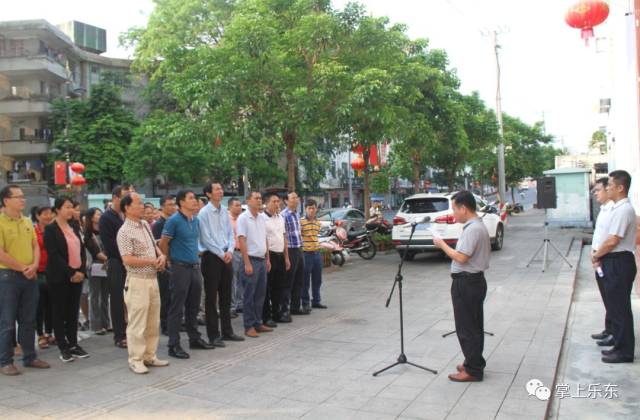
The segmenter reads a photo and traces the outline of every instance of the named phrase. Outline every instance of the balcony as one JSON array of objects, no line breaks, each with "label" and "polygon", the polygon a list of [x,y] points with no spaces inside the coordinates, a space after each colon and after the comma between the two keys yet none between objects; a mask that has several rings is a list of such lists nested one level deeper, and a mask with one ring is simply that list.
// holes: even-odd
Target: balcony
[{"label": "balcony", "polygon": [[0,115],[6,115],[12,117],[23,117],[50,114],[51,108],[49,101],[50,100],[49,96],[33,96],[29,99],[13,96],[11,96],[0,100]]},{"label": "balcony", "polygon": [[31,138],[28,137],[22,140],[0,140],[0,154],[2,155],[14,157],[25,157],[46,155],[48,153],[50,140]]},{"label": "balcony", "polygon": [[27,73],[42,74],[50,73],[61,79],[66,80],[67,76],[65,67],[60,62],[45,55],[29,56],[24,55],[20,56],[0,56],[0,73],[9,77],[14,76],[23,76]]}]

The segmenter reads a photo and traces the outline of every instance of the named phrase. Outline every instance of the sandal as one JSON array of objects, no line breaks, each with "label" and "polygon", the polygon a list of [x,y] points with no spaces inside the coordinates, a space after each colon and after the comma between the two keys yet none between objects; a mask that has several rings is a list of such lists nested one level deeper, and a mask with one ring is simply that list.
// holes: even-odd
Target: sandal
[{"label": "sandal", "polygon": [[115,346],[123,349],[127,349],[127,343],[126,339],[118,341],[115,342]]},{"label": "sandal", "polygon": [[40,335],[38,339],[38,345],[40,349],[44,349],[49,348],[49,342],[48,338],[44,335]]}]

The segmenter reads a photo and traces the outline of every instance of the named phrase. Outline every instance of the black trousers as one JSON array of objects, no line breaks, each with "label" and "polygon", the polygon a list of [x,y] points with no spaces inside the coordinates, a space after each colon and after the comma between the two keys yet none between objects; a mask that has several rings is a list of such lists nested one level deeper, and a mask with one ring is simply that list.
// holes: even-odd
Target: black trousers
[{"label": "black trousers", "polygon": [[289,271],[286,274],[286,286],[283,292],[283,302],[290,302],[289,306],[291,310],[299,310],[301,306],[301,295],[304,279],[304,260],[302,248],[289,248],[288,250],[291,267]]},{"label": "black trousers", "polygon": [[614,348],[620,356],[634,358],[635,342],[632,307],[631,306],[631,293],[634,281],[637,271],[634,255],[630,252],[607,253],[601,260],[605,279],[605,292],[608,303],[608,311],[610,315],[612,327],[612,331],[615,342]]},{"label": "black trousers", "polygon": [[477,377],[482,378],[486,362],[482,355],[484,343],[483,304],[487,291],[487,284],[483,273],[452,273],[452,282],[451,293],[453,305],[456,333],[465,359],[464,364],[465,369],[468,374]]},{"label": "black trousers", "polygon": [[160,325],[163,332],[168,330],[168,323],[167,321],[169,309],[171,301],[170,276],[168,271],[158,272],[158,283],[161,303],[160,316]]},{"label": "black trousers", "polygon": [[202,276],[198,264],[191,267],[172,262],[170,267],[171,273],[171,304],[168,315],[168,329],[169,337],[168,346],[172,347],[180,344],[180,330],[182,322],[184,316],[187,331],[190,341],[193,341],[201,338],[198,328],[197,318],[199,310],[202,290]]},{"label": "black trousers", "polygon": [[107,280],[109,284],[110,313],[115,343],[126,339],[126,322],[125,315],[124,292],[126,277],[126,270],[120,260],[112,258],[107,260]]},{"label": "black trousers", "polygon": [[612,329],[611,318],[609,313],[605,287],[606,280],[604,276],[600,278],[597,273],[595,275],[597,284],[603,303],[605,307],[605,318],[604,333],[609,334],[613,334]]},{"label": "black trousers", "polygon": [[82,283],[73,283],[69,282],[53,283],[49,283],[49,289],[52,305],[52,310],[53,328],[57,344],[60,350],[67,350],[77,344],[77,336],[80,300],[82,292]]},{"label": "black trousers", "polygon": [[267,275],[267,285],[265,298],[265,302],[263,308],[263,320],[279,320],[280,314],[283,310],[281,301],[282,301],[283,290],[286,288],[286,277],[287,273],[285,264],[284,253],[269,252],[269,257],[271,268]]},{"label": "black trousers", "polygon": [[[205,299],[205,318],[207,334],[210,341],[220,336],[220,330],[223,336],[233,335],[230,313],[233,270],[231,263],[227,264],[216,255],[210,252],[205,252],[202,257],[202,272],[204,285]],[[220,312],[218,317],[218,303]]]},{"label": "black trousers", "polygon": [[46,275],[43,273],[38,273],[37,278],[39,289],[39,300],[36,317],[36,330],[39,337],[46,333],[50,335],[53,329],[53,321],[51,297],[50,298],[49,287],[46,281]]}]

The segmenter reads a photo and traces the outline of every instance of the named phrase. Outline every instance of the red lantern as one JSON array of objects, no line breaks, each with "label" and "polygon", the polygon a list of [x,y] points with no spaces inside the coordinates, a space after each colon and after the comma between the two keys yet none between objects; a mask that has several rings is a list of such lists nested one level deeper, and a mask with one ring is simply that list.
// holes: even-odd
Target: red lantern
[{"label": "red lantern", "polygon": [[215,143],[214,143],[216,147],[221,146],[222,142],[220,136],[217,136],[215,140]]},{"label": "red lantern", "polygon": [[609,14],[609,6],[607,2],[603,0],[583,0],[570,7],[565,16],[565,20],[568,25],[574,28],[581,29],[581,36],[587,46],[590,38],[594,36],[593,28],[606,20]]},{"label": "red lantern", "polygon": [[76,175],[72,177],[71,182],[72,185],[79,186],[86,184],[86,179],[81,175]]},{"label": "red lantern", "polygon": [[70,165],[71,170],[75,173],[78,174],[82,173],[85,171],[85,167],[82,163],[78,162],[75,162]]},{"label": "red lantern", "polygon": [[364,170],[365,166],[365,162],[364,158],[360,155],[358,155],[351,161],[351,165],[354,170],[356,171],[360,171]]}]

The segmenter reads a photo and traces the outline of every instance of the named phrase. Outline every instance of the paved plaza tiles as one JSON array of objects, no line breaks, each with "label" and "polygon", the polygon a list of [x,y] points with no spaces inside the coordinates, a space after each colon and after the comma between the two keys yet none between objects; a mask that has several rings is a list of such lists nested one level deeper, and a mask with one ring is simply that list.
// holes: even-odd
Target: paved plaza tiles
[{"label": "paved plaza tiles", "polygon": [[[442,334],[454,329],[447,261],[437,254],[423,254],[405,265],[404,288],[406,353],[410,361],[438,370],[437,375],[407,366],[396,367],[374,378],[371,373],[395,361],[399,352],[399,321],[397,295],[388,309],[384,307],[399,261],[396,252],[381,253],[369,262],[355,256],[345,267],[325,272],[322,300],[330,309],[316,310],[309,316],[296,316],[292,324],[280,324],[275,332],[211,351],[192,350],[190,360],[171,359],[171,365],[140,376],[128,371],[126,351],[114,347],[110,336],[89,336],[81,342],[92,357],[63,365],[53,348],[39,354],[53,365],[49,371],[26,371],[18,377],[0,377],[0,418],[14,419],[31,418],[82,419],[86,418],[179,419],[503,419],[596,418],[615,402],[638,412],[638,381],[631,380],[630,369],[640,378],[637,365],[604,366],[599,360],[597,348],[588,335],[601,327],[602,309],[595,297],[593,281],[577,279],[580,300],[572,303],[577,272],[588,271],[588,267],[578,270],[583,231],[561,230],[550,232],[555,245],[567,253],[573,269],[555,259],[543,274],[539,263],[524,267],[543,240],[542,213],[534,210],[510,219],[503,250],[492,254],[492,266],[487,274],[488,292],[485,307],[485,329],[495,335],[485,337],[486,368],[484,382],[469,384],[452,383],[446,378],[463,359],[455,335],[442,338]],[[557,399],[555,385],[564,381],[620,380],[618,401]],[[535,378],[552,392],[549,402],[528,393],[525,385]],[[158,355],[166,359],[166,337],[162,338]],[[237,333],[242,331],[240,318],[233,321]],[[620,418],[633,411],[620,410]],[[581,363],[576,367],[572,354]]]}]

